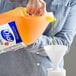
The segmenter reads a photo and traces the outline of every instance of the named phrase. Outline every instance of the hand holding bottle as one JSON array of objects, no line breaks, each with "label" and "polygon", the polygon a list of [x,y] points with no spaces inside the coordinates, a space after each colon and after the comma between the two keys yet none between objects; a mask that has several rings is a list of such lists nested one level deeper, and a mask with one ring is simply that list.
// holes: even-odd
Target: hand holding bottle
[{"label": "hand holding bottle", "polygon": [[46,3],[42,0],[28,0],[27,7],[27,13],[32,14],[38,15],[42,15],[45,14],[46,10]]}]

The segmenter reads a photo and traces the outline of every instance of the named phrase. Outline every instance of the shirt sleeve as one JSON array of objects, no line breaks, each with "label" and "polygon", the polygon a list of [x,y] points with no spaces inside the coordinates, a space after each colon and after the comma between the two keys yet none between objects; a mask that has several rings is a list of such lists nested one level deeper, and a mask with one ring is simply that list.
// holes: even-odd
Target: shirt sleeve
[{"label": "shirt sleeve", "polygon": [[[73,40],[76,33],[76,4],[73,4],[71,7],[70,5],[71,9],[69,13],[65,23],[61,31],[56,34],[54,40],[54,44],[57,45],[64,45],[68,46],[69,49],[71,45]],[[38,49],[47,45],[52,45],[53,43],[53,39],[50,35],[49,33],[49,36],[44,35],[40,35],[42,36],[33,44],[28,47],[32,49],[33,49],[33,50],[37,48],[38,48]],[[68,49],[67,53],[69,51]]]}]

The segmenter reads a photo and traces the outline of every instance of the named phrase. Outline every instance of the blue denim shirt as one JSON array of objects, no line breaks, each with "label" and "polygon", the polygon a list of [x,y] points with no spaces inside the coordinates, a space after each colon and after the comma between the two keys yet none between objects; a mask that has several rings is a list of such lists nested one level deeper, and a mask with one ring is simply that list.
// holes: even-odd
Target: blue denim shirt
[{"label": "blue denim shirt", "polygon": [[[46,76],[46,69],[53,66],[52,62],[49,59],[45,53],[43,49],[39,49],[42,48],[47,45],[52,45],[53,43],[53,28],[52,23],[50,23],[44,32],[40,37],[34,44],[30,45],[26,48],[25,47],[25,51],[22,51],[23,49],[16,51],[15,53],[11,52],[1,55],[0,56],[0,75],[2,76],[6,76],[6,72],[7,74],[7,76],[10,76],[11,73],[11,76],[25,76],[23,75],[30,76]],[[45,1],[47,5],[47,11],[52,12],[53,12],[56,18],[55,29],[55,35],[54,33],[55,39],[55,44],[60,45],[64,45],[68,46],[69,49],[71,45],[76,33],[76,18],[75,20],[76,16],[76,0],[45,0]],[[16,3],[6,2],[6,0],[0,0],[1,1],[0,4],[0,13],[2,13],[8,11],[17,7],[22,6],[22,5]],[[39,67],[36,66],[36,62],[37,63],[40,62],[41,64],[41,66]],[[60,67],[63,67],[63,59],[60,64]],[[39,55],[34,54],[37,52],[38,52],[39,50]],[[32,51],[28,53],[26,50]],[[7,72],[6,68],[7,69],[9,70]],[[69,51],[68,49],[67,52]],[[7,64],[7,67],[6,66]]]}]

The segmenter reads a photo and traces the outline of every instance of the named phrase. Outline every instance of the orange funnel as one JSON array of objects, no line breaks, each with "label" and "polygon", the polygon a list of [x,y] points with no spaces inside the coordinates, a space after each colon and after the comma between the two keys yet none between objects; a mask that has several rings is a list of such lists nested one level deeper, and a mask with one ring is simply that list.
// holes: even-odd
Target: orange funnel
[{"label": "orange funnel", "polygon": [[26,8],[20,7],[19,7],[15,9],[5,13],[1,14],[0,15],[0,26],[10,22],[15,21],[18,31],[24,44],[29,45],[35,42],[40,36],[44,31],[48,25],[50,21],[51,22],[55,20],[55,16],[54,18],[52,18],[49,16],[48,15],[50,13],[45,14],[47,15],[40,16],[32,16],[26,15]]}]

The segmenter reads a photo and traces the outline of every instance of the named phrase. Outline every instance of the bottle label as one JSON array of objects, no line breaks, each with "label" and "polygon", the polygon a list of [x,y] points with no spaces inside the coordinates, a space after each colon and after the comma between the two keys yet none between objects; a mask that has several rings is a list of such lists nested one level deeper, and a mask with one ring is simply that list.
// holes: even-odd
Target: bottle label
[{"label": "bottle label", "polygon": [[21,38],[19,34],[16,26],[15,21],[11,22],[7,24],[1,25],[0,28],[0,50],[6,49],[7,48],[11,48],[9,47],[14,46],[22,42]]}]

